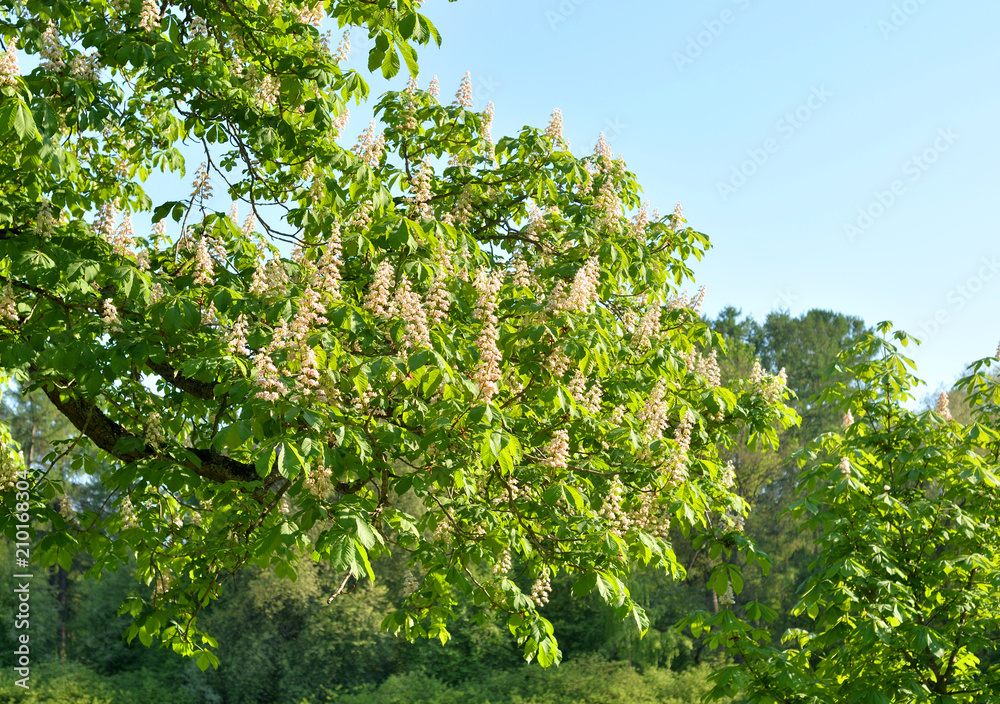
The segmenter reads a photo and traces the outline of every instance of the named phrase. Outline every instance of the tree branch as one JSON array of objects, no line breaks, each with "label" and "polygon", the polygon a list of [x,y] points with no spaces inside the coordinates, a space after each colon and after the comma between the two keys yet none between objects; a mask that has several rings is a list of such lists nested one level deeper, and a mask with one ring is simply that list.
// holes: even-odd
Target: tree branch
[{"label": "tree branch", "polygon": [[[123,462],[132,462],[155,458],[156,454],[145,449],[126,451],[116,449],[121,439],[140,439],[109,417],[93,402],[79,398],[68,392],[52,386],[46,386],[43,391],[56,407],[81,433],[89,438],[101,449]],[[226,457],[213,450],[188,448],[189,452],[199,459],[200,463],[179,461],[184,466],[200,476],[219,483],[232,481],[243,482],[255,482],[260,480],[253,465]]]},{"label": "tree branch", "polygon": [[160,376],[169,384],[198,398],[205,400],[215,400],[214,384],[197,380],[183,375],[166,362],[154,362],[148,359],[145,364],[149,369]]}]

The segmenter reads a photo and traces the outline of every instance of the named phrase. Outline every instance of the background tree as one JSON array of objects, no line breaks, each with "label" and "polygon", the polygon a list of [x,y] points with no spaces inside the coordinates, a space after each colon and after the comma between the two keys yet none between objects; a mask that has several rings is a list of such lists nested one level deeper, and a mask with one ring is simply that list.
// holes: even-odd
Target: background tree
[{"label": "background tree", "polygon": [[[541,616],[555,575],[567,573],[578,596],[594,592],[644,631],[648,621],[622,581],[636,562],[683,575],[666,530],[671,521],[689,537],[761,558],[737,528],[745,508],[717,451],[740,435],[774,444],[778,425],[791,423],[782,378],[764,372],[723,388],[713,353],[722,343],[699,318],[701,300],[676,291],[709,243],[681,218],[652,216],[640,205],[636,180],[601,137],[594,154],[578,158],[565,149],[558,112],[546,130],[526,128],[513,138],[492,138],[493,105],[474,113],[468,76],[450,105],[441,104],[436,83],[387,94],[375,108],[385,127],[370,126],[352,151],[341,146],[348,99],[364,99],[368,88],[316,28],[328,15],[341,26],[364,26],[374,41],[368,66],[392,77],[403,62],[416,75],[414,44],[439,39],[416,2],[238,3],[4,3],[0,20],[6,51],[0,78],[0,184],[0,361],[28,391],[40,390],[95,449],[101,462],[80,453],[79,468],[102,486],[109,500],[68,519],[41,502],[33,513],[54,529],[37,545],[43,565],[71,565],[75,554],[87,554],[91,576],[135,565],[136,576],[153,590],[126,598],[130,639],[161,639],[205,668],[218,662],[215,639],[198,628],[201,613],[245,565],[273,566],[276,576],[296,578],[302,559],[326,562],[341,580],[331,599],[374,576],[371,559],[394,549],[410,556],[415,584],[404,605],[383,621],[391,632],[445,639],[461,593],[486,617],[502,620],[529,656],[547,665],[560,658],[550,621]],[[200,143],[203,158],[188,199],[154,203],[143,184],[155,168],[182,178],[184,142]],[[210,207],[213,183],[252,213],[243,223]],[[713,583],[740,588],[739,565],[717,570]],[[41,59],[29,75],[19,75],[15,46]],[[149,235],[138,235],[132,218],[144,212],[156,223]],[[36,488],[39,497],[56,491],[47,477]],[[421,509],[409,512],[398,501],[409,494]],[[295,244],[291,256],[282,256],[273,241]]]},{"label": "background tree", "polygon": [[[773,627],[779,634],[789,628],[804,626],[803,618],[792,615],[797,587],[810,575],[810,563],[815,559],[818,535],[800,530],[801,526],[788,510],[802,494],[795,454],[819,434],[841,430],[842,414],[833,405],[819,401],[820,394],[831,385],[850,382],[846,371],[831,369],[842,351],[852,347],[867,331],[861,318],[815,308],[793,317],[786,311],[772,311],[760,322],[731,306],[723,309],[709,325],[728,340],[726,353],[719,358],[724,381],[753,375],[754,366],[759,363],[770,373],[777,374],[784,369],[793,398],[788,403],[801,417],[801,424],[787,428],[781,433],[779,451],[763,453],[739,443],[726,453],[733,463],[737,493],[751,506],[746,521],[746,531],[771,558],[772,570],[766,577],[754,571],[746,575],[744,600],[758,601],[778,613]],[[703,585],[717,561],[709,559],[707,548],[700,551],[688,574],[688,583]],[[712,612],[719,610],[713,590],[707,590]]]},{"label": "background tree", "polygon": [[[767,634],[727,613],[711,619],[693,618],[694,626],[711,625],[717,642],[726,642],[744,661],[719,673],[715,692],[726,695],[746,687],[751,702],[992,702],[1000,697],[1000,679],[996,665],[999,606],[997,591],[1000,540],[995,519],[998,503],[1000,440],[995,421],[1000,388],[988,370],[997,364],[996,358],[981,359],[961,382],[973,407],[973,423],[964,426],[952,418],[945,395],[934,411],[911,412],[906,406],[918,381],[907,371],[914,363],[900,354],[896,343],[905,346],[910,339],[884,322],[841,356],[838,366],[852,382],[831,385],[821,400],[846,413],[844,431],[824,434],[803,453],[803,480],[809,492],[793,509],[806,528],[822,535],[812,574],[800,592],[796,610],[812,618],[812,628],[790,630],[784,635],[785,651],[768,644]],[[774,616],[749,606],[744,614],[752,620]]]}]

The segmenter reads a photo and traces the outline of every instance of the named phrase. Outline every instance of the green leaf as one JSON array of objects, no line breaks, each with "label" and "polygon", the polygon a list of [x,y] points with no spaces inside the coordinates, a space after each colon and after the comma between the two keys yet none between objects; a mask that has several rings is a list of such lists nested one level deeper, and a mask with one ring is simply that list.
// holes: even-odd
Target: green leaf
[{"label": "green leaf", "polygon": [[26,140],[35,138],[37,134],[35,123],[29,107],[22,102],[18,104],[17,113],[14,119],[14,129],[17,134],[22,140]]},{"label": "green leaf", "polygon": [[69,549],[59,548],[57,555],[57,561],[60,567],[67,572],[71,570],[72,566],[72,553]]},{"label": "green leaf", "polygon": [[729,586],[729,565],[722,564],[715,567],[712,572],[709,579],[709,587],[715,591],[717,595],[721,596],[726,593]]},{"label": "green leaf", "polygon": [[285,441],[279,446],[277,460],[277,467],[279,474],[287,479],[292,479],[297,475],[304,465],[304,461],[296,447],[292,443]]},{"label": "green leaf", "polygon": [[262,478],[266,477],[271,471],[274,464],[275,452],[273,447],[270,447],[257,457],[255,461],[255,469],[257,474]]},{"label": "green leaf", "polygon": [[356,577],[360,574],[360,570],[357,560],[357,548],[352,539],[344,537],[331,546],[328,553],[330,562],[332,567],[337,570],[344,570],[349,571]]},{"label": "green leaf", "polygon": [[20,102],[15,100],[7,100],[0,108],[0,134],[5,134],[14,129],[16,120],[19,113]]},{"label": "green leaf", "polygon": [[573,596],[578,598],[590,593],[597,586],[598,580],[598,576],[596,572],[588,572],[579,578],[574,584],[572,588],[572,592]]},{"label": "green leaf", "polygon": [[735,565],[728,565],[728,573],[729,581],[733,588],[734,594],[739,594],[743,591],[744,581],[739,567]]},{"label": "green leaf", "polygon": [[390,79],[396,75],[397,75],[400,69],[400,60],[398,54],[394,49],[390,48],[386,54],[381,64],[382,75],[387,79]]}]

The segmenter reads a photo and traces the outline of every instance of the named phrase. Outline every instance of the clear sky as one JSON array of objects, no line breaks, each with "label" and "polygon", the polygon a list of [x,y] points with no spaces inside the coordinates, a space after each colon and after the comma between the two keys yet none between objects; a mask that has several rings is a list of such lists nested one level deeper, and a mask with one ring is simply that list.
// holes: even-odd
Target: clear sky
[{"label": "clear sky", "polygon": [[[429,0],[423,9],[443,34],[444,46],[420,51],[422,87],[436,74],[442,79],[442,98],[452,95],[466,69],[472,72],[479,109],[492,99],[497,109],[496,136],[529,124],[544,126],[553,107],[563,109],[567,136],[577,153],[590,152],[601,130],[639,178],[651,203],[666,212],[682,201],[690,226],[710,235],[714,247],[696,268],[698,283],[708,285],[707,314],[731,304],[759,318],[778,307],[796,314],[819,307],[860,316],[870,323],[888,319],[925,341],[913,352],[920,376],[933,387],[953,381],[968,361],[994,354],[1000,337],[1000,243],[994,210],[1000,183],[1000,40],[1000,3],[983,0],[843,0],[839,2],[583,0]],[[359,131],[365,124],[364,110],[352,109],[352,127]],[[366,51],[357,45],[350,61],[362,65]],[[373,80],[373,94],[385,86]]]}]

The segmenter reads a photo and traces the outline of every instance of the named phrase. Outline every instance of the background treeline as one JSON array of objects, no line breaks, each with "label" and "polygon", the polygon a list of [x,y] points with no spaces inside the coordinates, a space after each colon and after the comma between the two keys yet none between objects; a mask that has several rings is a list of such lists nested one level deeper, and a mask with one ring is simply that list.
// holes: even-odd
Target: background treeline
[{"label": "background treeline", "polygon": [[[32,691],[26,695],[11,683],[13,592],[0,590],[1,700],[85,704],[111,702],[252,704],[257,703],[293,704],[490,703],[553,704],[567,702],[692,702],[708,690],[707,679],[719,656],[699,640],[677,632],[673,625],[694,609],[718,610],[717,597],[705,584],[715,562],[676,535],[673,542],[688,572],[684,582],[672,582],[659,573],[642,573],[629,584],[633,595],[645,605],[653,626],[641,641],[633,625],[620,623],[595,599],[573,600],[567,582],[556,579],[546,615],[554,623],[566,661],[550,670],[525,665],[513,639],[496,625],[474,623],[469,610],[452,629],[453,639],[444,647],[436,641],[409,644],[380,632],[381,617],[406,596],[408,569],[403,557],[384,558],[376,567],[377,583],[359,582],[353,591],[327,603],[340,581],[325,565],[304,561],[295,582],[277,578],[271,571],[248,568],[227,585],[224,597],[200,618],[220,644],[220,669],[205,672],[169,651],[123,642],[124,618],[113,618],[118,605],[138,588],[129,573],[103,574],[99,580],[84,578],[89,566],[79,559],[67,569],[36,570],[32,590]],[[824,385],[823,374],[837,353],[866,329],[861,319],[816,309],[797,317],[775,311],[761,323],[728,307],[711,323],[727,340],[728,352],[720,357],[724,377],[748,376],[756,358],[773,373],[784,366],[802,423],[782,434],[780,451],[770,453],[738,451],[733,455],[739,491],[753,507],[745,529],[773,559],[773,571],[765,578],[752,568],[741,600],[759,600],[779,613],[773,634],[798,625],[788,614],[814,555],[814,536],[802,533],[784,510],[795,499],[797,467],[792,455],[814,436],[840,427],[841,415],[836,409],[809,401]],[[29,460],[36,465],[73,433],[43,397],[6,393],[1,411]],[[70,452],[53,467],[66,478],[70,497],[62,511],[99,507],[106,499],[97,486],[80,481],[80,452]],[[10,585],[14,551],[8,544],[0,555],[0,583]]]}]

